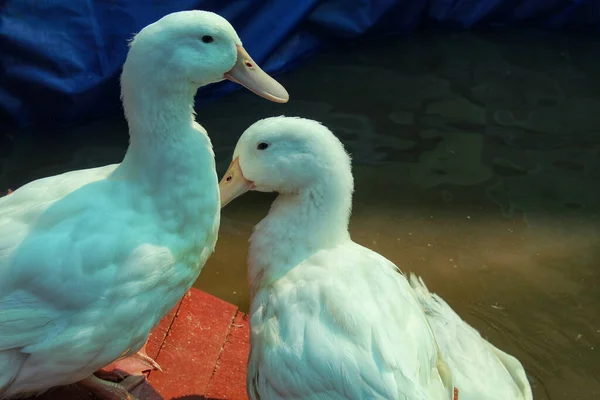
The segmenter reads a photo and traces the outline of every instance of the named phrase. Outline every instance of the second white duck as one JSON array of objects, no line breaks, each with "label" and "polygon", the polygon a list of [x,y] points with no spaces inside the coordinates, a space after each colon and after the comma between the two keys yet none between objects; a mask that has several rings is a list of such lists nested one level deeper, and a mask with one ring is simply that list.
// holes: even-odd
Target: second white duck
[{"label": "second white duck", "polygon": [[351,240],[348,230],[353,188],[350,159],[339,140],[326,128],[314,120],[278,117],[259,121],[246,130],[237,143],[231,165],[220,184],[222,205],[250,190],[280,193],[267,215],[256,227],[250,241],[248,264],[248,279],[252,297],[250,310],[251,348],[248,364],[247,389],[249,397],[254,400],[298,399],[519,400],[532,400],[531,389],[520,362],[492,346],[458,316],[444,301],[432,294],[414,277],[411,285],[392,262]]}]

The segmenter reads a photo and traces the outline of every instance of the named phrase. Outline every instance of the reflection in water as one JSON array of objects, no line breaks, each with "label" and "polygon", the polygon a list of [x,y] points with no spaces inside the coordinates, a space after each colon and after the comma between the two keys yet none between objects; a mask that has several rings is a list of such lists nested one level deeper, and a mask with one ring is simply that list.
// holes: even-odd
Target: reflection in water
[{"label": "reflection in water", "polygon": [[[493,36],[455,35],[423,35],[408,39],[395,39],[320,56],[296,71],[280,78],[291,94],[291,102],[283,106],[269,103],[243,91],[198,109],[199,120],[208,130],[215,146],[220,175],[226,170],[238,135],[259,118],[281,114],[297,115],[322,121],[340,137],[353,156],[356,190],[351,229],[353,239],[394,261],[403,271],[421,274],[430,289],[443,297],[458,313],[498,347],[521,359],[529,375],[536,399],[590,399],[600,396],[600,277],[600,57],[600,45],[590,38],[573,35],[543,35],[529,33],[497,33]],[[61,142],[15,141],[9,155],[1,155],[0,189],[18,186],[37,177],[120,161],[127,142],[123,120],[115,118],[77,128]],[[219,241],[196,286],[239,306],[243,310],[249,309],[244,264],[252,226],[265,216],[274,195],[251,193],[228,205],[223,214]]]}]

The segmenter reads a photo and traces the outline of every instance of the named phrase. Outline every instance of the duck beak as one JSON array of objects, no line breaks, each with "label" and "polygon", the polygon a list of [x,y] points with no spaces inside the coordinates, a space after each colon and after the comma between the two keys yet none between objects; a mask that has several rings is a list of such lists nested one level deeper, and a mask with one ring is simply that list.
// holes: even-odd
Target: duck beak
[{"label": "duck beak", "polygon": [[224,78],[237,83],[245,87],[256,94],[271,101],[279,103],[286,103],[289,99],[289,95],[285,88],[261,69],[254,61],[242,46],[237,45],[237,61],[233,68],[228,72],[224,74]]},{"label": "duck beak", "polygon": [[254,183],[246,179],[243,174],[240,166],[238,156],[231,163],[228,169],[219,184],[221,204],[221,208],[225,207],[231,201],[249,191],[254,189]]}]

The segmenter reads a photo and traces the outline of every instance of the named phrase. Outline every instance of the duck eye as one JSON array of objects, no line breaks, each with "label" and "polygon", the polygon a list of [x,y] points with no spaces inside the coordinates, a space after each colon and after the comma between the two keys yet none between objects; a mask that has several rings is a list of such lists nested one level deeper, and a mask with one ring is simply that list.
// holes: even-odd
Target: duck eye
[{"label": "duck eye", "polygon": [[258,150],[264,150],[268,148],[269,146],[269,144],[262,142],[258,144],[257,147]]},{"label": "duck eye", "polygon": [[214,41],[214,38],[212,36],[206,35],[202,37],[202,41],[205,43],[210,43]]}]

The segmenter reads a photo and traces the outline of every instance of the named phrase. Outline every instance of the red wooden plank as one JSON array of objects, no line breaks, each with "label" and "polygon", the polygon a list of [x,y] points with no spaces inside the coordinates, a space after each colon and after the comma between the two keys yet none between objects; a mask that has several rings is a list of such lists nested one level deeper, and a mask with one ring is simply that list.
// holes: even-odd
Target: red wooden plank
[{"label": "red wooden plank", "polygon": [[238,312],[236,316],[212,377],[205,395],[206,399],[217,400],[247,400],[246,385],[247,360],[250,348],[249,339],[249,321],[246,314]]},{"label": "red wooden plank", "polygon": [[149,378],[151,385],[160,392],[165,399],[170,399],[188,395],[203,395],[207,387],[237,311],[237,307],[198,290],[191,290],[184,298],[156,361],[161,365],[164,373],[154,371]]}]

